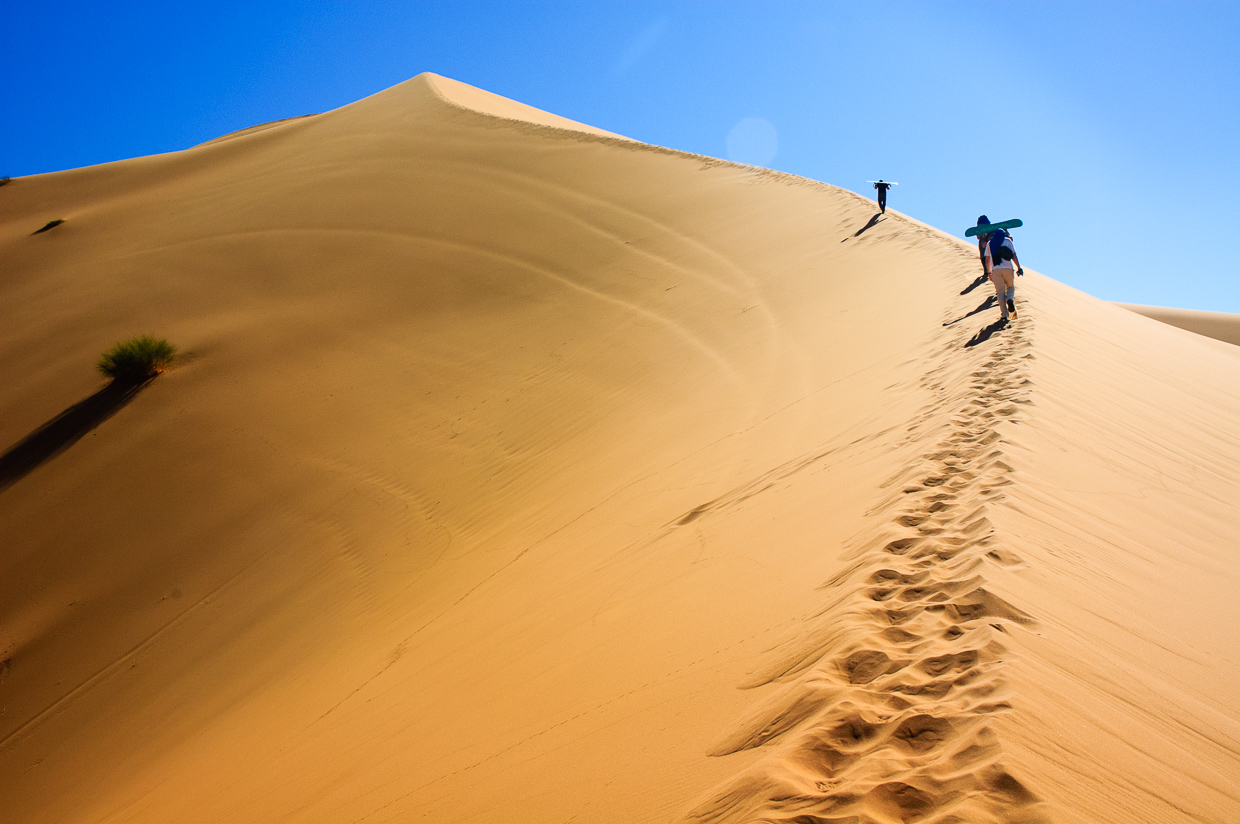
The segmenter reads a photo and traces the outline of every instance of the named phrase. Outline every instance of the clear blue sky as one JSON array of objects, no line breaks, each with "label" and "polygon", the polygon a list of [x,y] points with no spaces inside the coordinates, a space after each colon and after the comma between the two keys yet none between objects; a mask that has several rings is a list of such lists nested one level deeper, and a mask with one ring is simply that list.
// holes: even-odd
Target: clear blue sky
[{"label": "clear blue sky", "polygon": [[889,206],[959,235],[983,212],[995,219],[1021,217],[1027,225],[1015,236],[1023,263],[1104,299],[1240,313],[1240,268],[1236,254],[1240,173],[1240,2],[882,2],[491,2],[407,0],[63,2],[5,3],[0,11],[0,175],[20,176],[181,149],[251,124],[339,107],[428,70],[541,108],[648,142],[710,155],[748,160],[871,195],[868,179],[898,180]]}]

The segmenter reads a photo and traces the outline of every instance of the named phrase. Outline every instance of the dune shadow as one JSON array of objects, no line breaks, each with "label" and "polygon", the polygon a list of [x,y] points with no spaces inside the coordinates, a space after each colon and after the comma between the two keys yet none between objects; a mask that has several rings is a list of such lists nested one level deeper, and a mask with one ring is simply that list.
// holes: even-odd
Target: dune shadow
[{"label": "dune shadow", "polygon": [[0,491],[8,488],[44,463],[67,449],[126,405],[150,383],[150,379],[141,381],[114,381],[87,398],[68,408],[35,430],[0,456]]},{"label": "dune shadow", "polygon": [[982,303],[972,310],[964,315],[954,320],[942,323],[946,327],[979,313],[996,307],[996,297],[992,294],[985,299]]},{"label": "dune shadow", "polygon": [[997,332],[1007,326],[1009,320],[1001,318],[978,331],[971,340],[966,343],[964,348],[970,348],[986,341]]},{"label": "dune shadow", "polygon": [[977,279],[960,292],[961,295],[966,295],[983,284],[989,281],[988,276],[983,272]]}]

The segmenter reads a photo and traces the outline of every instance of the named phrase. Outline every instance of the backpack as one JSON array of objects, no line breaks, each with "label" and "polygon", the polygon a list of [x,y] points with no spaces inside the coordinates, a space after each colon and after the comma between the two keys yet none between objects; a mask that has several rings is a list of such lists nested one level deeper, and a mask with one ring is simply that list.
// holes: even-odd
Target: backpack
[{"label": "backpack", "polygon": [[989,242],[989,249],[992,260],[996,265],[1004,261],[1012,260],[1014,256],[1013,250],[1003,245],[1003,241],[1011,237],[1004,229],[998,229],[994,233]]}]

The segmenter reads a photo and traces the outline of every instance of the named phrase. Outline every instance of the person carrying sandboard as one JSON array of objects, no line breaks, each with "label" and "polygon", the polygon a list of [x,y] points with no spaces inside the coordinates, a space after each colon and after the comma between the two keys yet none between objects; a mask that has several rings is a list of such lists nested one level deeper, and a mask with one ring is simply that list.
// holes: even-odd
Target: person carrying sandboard
[{"label": "person carrying sandboard", "polygon": [[985,240],[982,252],[984,270],[994,285],[997,299],[1001,313],[1001,320],[1005,322],[1017,315],[1014,299],[1015,293],[1015,277],[1024,274],[1011,239],[1006,229],[998,228],[979,218],[979,225],[991,230],[978,234],[979,241]]},{"label": "person carrying sandboard", "polygon": [[877,191],[877,201],[880,207],[880,213],[885,214],[886,200],[887,192],[889,188],[899,184],[885,181],[881,179],[878,181],[869,181]]},{"label": "person carrying sandboard", "polygon": [[978,237],[979,260],[982,265],[985,277],[989,277],[989,271],[986,267],[985,258],[985,250],[986,244],[995,230],[1000,229],[1006,230],[1023,226],[1023,221],[1019,219],[1014,219],[998,222],[992,224],[986,215],[980,215],[977,221],[977,225],[966,230],[965,237]]}]

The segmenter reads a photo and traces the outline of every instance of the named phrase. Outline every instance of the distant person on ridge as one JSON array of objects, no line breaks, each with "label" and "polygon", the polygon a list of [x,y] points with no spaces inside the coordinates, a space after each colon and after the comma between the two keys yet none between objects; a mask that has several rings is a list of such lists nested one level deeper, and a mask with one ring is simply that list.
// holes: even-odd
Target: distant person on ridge
[{"label": "distant person on ridge", "polygon": [[[1001,320],[1006,321],[1017,314],[1014,302],[1015,289],[1014,276],[1023,275],[1023,269],[1020,265],[1014,246],[1008,233],[1002,229],[997,229],[993,232],[984,235],[983,266],[994,286],[1001,313]],[[980,219],[978,225],[984,225]]]},{"label": "distant person on ridge", "polygon": [[885,214],[886,198],[888,189],[894,184],[885,182],[881,179],[874,183],[874,187],[877,191],[877,201],[880,207],[880,212]]}]

